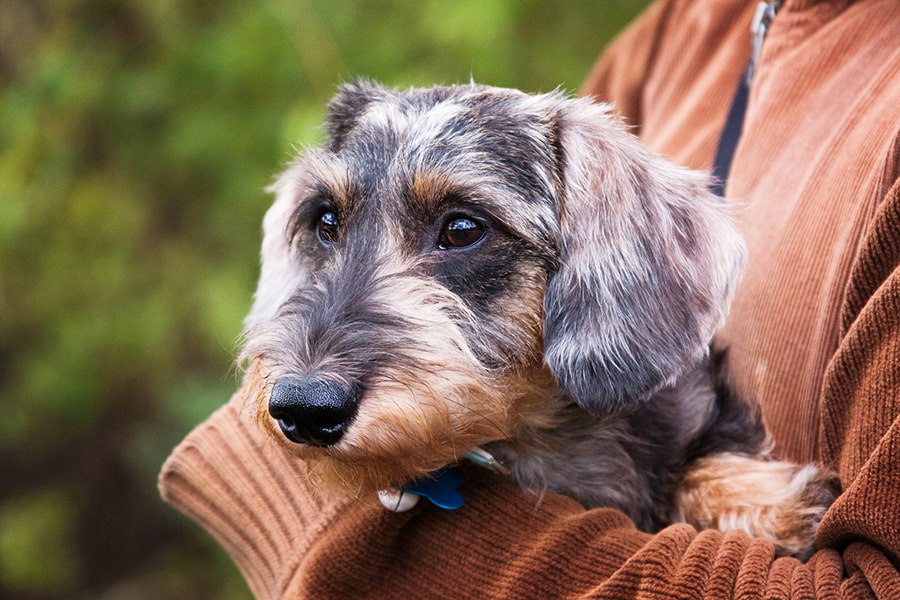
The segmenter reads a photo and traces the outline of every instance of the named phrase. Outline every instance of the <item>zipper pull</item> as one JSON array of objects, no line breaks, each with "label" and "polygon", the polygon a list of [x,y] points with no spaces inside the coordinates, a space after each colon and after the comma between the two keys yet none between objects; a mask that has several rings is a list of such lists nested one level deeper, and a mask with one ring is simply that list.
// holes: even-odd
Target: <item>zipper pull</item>
[{"label": "zipper pull", "polygon": [[764,40],[772,21],[783,3],[783,0],[773,0],[768,2],[762,1],[757,5],[751,26],[751,31],[753,35],[753,42],[750,61],[745,72],[745,81],[748,87],[751,83],[756,71]]}]

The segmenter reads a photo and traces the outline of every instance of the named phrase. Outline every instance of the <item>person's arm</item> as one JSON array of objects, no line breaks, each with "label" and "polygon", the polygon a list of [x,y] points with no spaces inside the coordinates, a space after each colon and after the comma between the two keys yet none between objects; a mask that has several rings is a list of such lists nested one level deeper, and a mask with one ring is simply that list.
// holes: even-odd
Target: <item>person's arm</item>
[{"label": "person's arm", "polygon": [[792,558],[773,559],[773,546],[740,533],[697,532],[687,525],[675,525],[654,536],[637,531],[622,513],[604,509],[586,511],[569,498],[547,493],[541,500],[519,490],[507,479],[471,467],[462,490],[467,504],[458,511],[443,511],[425,503],[406,514],[386,512],[374,498],[369,502],[324,497],[307,478],[302,464],[265,436],[255,423],[251,389],[247,386],[180,445],[164,467],[159,483],[164,499],[205,527],[228,550],[258,598],[406,598],[411,597],[534,598],[740,597],[900,598],[900,580],[895,565],[900,557],[900,502],[895,491],[900,489],[900,279],[900,183],[885,202],[868,237],[848,293],[843,342],[826,379],[824,390],[826,457],[835,457],[845,491],[823,520],[817,539],[822,549],[805,565]]},{"label": "person's arm", "polygon": [[[861,539],[881,547],[894,565],[900,564],[900,179],[896,181],[877,213],[861,248],[847,288],[841,318],[842,344],[830,363],[823,386],[821,446],[822,462],[836,467],[844,491],[822,520],[817,538],[819,545],[837,547]],[[895,596],[900,598],[899,584]]]}]

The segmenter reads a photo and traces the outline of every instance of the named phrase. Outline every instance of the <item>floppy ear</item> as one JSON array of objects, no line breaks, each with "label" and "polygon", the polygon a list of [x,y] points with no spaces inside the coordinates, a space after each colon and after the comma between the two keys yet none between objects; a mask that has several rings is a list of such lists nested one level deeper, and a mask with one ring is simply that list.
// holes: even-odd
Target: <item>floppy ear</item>
[{"label": "floppy ear", "polygon": [[558,200],[560,266],[549,282],[544,301],[545,315],[544,329],[545,361],[560,385],[579,405],[594,411],[611,411],[637,403],[670,383],[704,356],[714,333],[723,322],[745,258],[745,248],[726,203],[709,192],[707,176],[681,168],[650,152],[600,105],[581,99],[566,101],[558,115],[561,189]]}]

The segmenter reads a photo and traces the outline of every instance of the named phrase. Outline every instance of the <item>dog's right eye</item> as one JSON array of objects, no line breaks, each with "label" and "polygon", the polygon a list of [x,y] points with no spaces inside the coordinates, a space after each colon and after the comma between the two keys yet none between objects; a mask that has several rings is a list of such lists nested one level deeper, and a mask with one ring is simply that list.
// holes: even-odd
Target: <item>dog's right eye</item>
[{"label": "dog's right eye", "polygon": [[439,249],[463,248],[472,245],[481,240],[485,233],[485,226],[481,223],[474,219],[463,216],[457,216],[450,219],[443,227],[438,243]]},{"label": "dog's right eye", "polygon": [[332,245],[337,241],[339,221],[335,212],[328,210],[321,214],[317,223],[316,228],[317,237],[322,244],[328,246]]}]

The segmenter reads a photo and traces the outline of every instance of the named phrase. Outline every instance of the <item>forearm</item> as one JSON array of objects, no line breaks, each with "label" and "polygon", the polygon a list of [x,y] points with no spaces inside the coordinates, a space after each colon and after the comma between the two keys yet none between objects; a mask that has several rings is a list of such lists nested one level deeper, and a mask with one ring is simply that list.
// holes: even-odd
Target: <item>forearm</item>
[{"label": "forearm", "polygon": [[[787,557],[773,561],[773,548],[765,541],[748,539],[743,533],[696,532],[686,525],[675,525],[654,536],[637,531],[622,513],[604,509],[586,511],[570,499],[549,493],[542,498],[519,491],[507,479],[477,469],[467,469],[468,478],[462,489],[466,503],[459,511],[445,511],[425,504],[407,513],[390,513],[377,503],[323,496],[310,482],[301,463],[258,431],[242,391],[176,448],[159,477],[164,499],[199,523],[224,546],[243,573],[253,593],[259,598],[436,597],[458,598],[655,597],[671,594],[725,598],[758,592],[783,597],[809,592],[818,597],[839,597],[845,565],[836,551],[819,552],[807,566]],[[848,567],[856,589],[878,573],[885,557],[864,546],[849,557]]]}]

